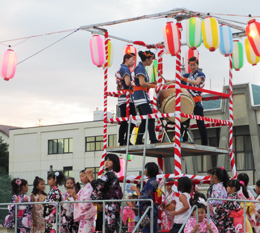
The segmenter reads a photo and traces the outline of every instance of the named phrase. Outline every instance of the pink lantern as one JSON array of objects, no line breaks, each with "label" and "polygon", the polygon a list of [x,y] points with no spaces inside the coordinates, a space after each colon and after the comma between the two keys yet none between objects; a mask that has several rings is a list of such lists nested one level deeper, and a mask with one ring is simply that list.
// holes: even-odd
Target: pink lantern
[{"label": "pink lantern", "polygon": [[1,64],[1,76],[5,79],[3,80],[8,81],[14,77],[16,71],[17,61],[17,54],[11,49],[7,49],[9,50],[5,51],[2,57]]},{"label": "pink lantern", "polygon": [[104,42],[101,36],[97,35],[94,35],[90,40],[89,44],[90,46],[91,57],[93,64],[97,66],[98,67],[102,67],[106,60],[105,55],[105,49]]},{"label": "pink lantern", "polygon": [[133,67],[129,67],[131,73],[133,72],[136,66],[137,62],[137,52],[136,48],[132,45],[128,45],[124,47],[123,52],[123,56],[126,54],[134,53],[136,58],[135,59],[135,65]]},{"label": "pink lantern", "polygon": [[177,26],[177,25],[172,22],[166,22],[168,23],[164,26],[163,30],[164,44],[166,52],[172,54],[170,55],[175,56],[180,50],[181,45],[180,36],[180,32]]},{"label": "pink lantern", "polygon": [[124,176],[125,166],[125,161],[121,158],[119,158],[120,162],[120,166],[121,168],[119,173],[117,173],[119,177]]},{"label": "pink lantern", "polygon": [[186,73],[190,73],[191,71],[189,67],[188,62],[189,58],[194,57],[196,57],[199,61],[199,52],[198,50],[194,50],[191,48],[189,48],[185,53],[185,62],[184,60],[185,71]]}]

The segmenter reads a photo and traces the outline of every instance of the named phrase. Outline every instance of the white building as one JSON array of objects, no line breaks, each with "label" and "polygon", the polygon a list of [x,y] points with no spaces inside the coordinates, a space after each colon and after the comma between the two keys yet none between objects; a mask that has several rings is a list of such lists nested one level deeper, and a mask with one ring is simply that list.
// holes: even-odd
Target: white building
[{"label": "white building", "polygon": [[[103,121],[92,121],[87,122],[53,125],[27,128],[10,130],[9,149],[9,174],[14,177],[20,177],[28,180],[29,185],[31,185],[36,175],[45,179],[47,184],[47,175],[51,168],[54,170],[63,170],[65,175],[74,177],[79,181],[79,173],[82,169],[89,168],[93,168],[95,175],[98,172],[103,151]],[[118,124],[108,124],[108,146],[116,146],[117,144]],[[142,170],[142,156],[135,156],[134,160],[128,163],[128,170]],[[145,161],[156,161],[156,159],[148,158]],[[129,175],[139,175],[139,172],[133,172]]]}]

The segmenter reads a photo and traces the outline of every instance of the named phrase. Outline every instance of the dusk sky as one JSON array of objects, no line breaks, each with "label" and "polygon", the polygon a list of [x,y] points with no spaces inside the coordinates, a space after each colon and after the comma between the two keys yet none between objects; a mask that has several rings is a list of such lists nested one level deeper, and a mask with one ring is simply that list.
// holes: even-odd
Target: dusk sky
[{"label": "dusk sky", "polygon": [[[25,127],[34,126],[39,123],[40,118],[42,125],[89,121],[93,119],[93,112],[96,108],[103,109],[103,70],[94,66],[91,61],[89,43],[91,33],[80,30],[35,56],[18,65],[15,77],[7,82],[0,78],[0,88],[1,124]],[[191,0],[176,1],[172,0],[134,0],[130,1],[120,0],[100,0],[94,1],[84,0],[51,0],[40,1],[26,0],[2,1],[0,11],[0,41],[3,41],[70,29],[79,28],[80,26],[167,11],[176,8],[184,8],[194,11],[215,13],[260,16],[260,4],[259,0],[244,1],[240,0],[235,1],[217,0],[219,1],[199,0],[195,1]],[[149,19],[106,27],[111,35],[133,40],[139,40],[149,43],[157,43],[163,41],[162,28],[169,19]],[[209,52],[203,44],[199,47],[200,57],[200,66],[206,75],[206,83],[205,88],[210,89],[210,78],[212,90],[222,91],[223,78],[228,85],[228,59],[221,55],[219,51]],[[67,32],[33,38],[24,41],[20,40],[0,44],[0,55],[7,49],[7,45],[12,45],[13,49],[18,55],[18,63],[70,33]],[[244,53],[244,67],[238,72],[234,71],[234,84],[245,83],[249,82],[260,85],[260,64],[253,67],[248,63]],[[114,46],[114,59],[113,64],[109,71],[109,78],[108,91],[116,91],[115,74],[122,61],[122,50],[127,43],[111,39]],[[164,55],[164,76],[168,79],[174,79],[175,73],[175,57]],[[219,16],[225,19],[231,19],[246,23],[250,19],[246,17],[239,17]],[[115,111],[116,99],[109,97],[108,104],[108,110]],[[188,47],[183,45],[182,50],[183,57]],[[184,29],[182,36],[182,42],[186,41]],[[135,46],[139,50],[143,50],[143,47]],[[240,40],[244,46],[244,38]],[[183,23],[185,29],[186,19]],[[260,18],[256,18],[259,22]]]}]

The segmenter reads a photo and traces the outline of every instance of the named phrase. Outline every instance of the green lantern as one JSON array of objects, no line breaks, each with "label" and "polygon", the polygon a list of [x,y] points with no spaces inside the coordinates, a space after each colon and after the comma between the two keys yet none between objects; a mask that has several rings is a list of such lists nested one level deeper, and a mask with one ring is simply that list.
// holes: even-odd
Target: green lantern
[{"label": "green lantern", "polygon": [[201,20],[197,17],[192,17],[187,21],[186,30],[186,38],[187,44],[190,48],[194,50],[200,46],[202,42],[201,22]]},{"label": "green lantern", "polygon": [[134,159],[134,155],[132,155],[128,154],[128,161],[132,161]]},{"label": "green lantern", "polygon": [[237,40],[235,40],[233,41],[233,45],[232,62],[233,68],[237,71],[239,71],[243,66],[243,47],[242,43]]},{"label": "green lantern", "polygon": [[157,80],[158,74],[158,62],[157,60],[153,60],[153,64],[150,64],[152,65],[146,67],[146,70],[148,75],[150,79],[150,82],[153,82]]}]

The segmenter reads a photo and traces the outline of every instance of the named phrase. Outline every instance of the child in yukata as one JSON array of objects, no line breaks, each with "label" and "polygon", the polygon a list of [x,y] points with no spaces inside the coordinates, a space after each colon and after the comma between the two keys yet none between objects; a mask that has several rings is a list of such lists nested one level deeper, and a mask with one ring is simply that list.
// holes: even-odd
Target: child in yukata
[{"label": "child in yukata", "polygon": [[[75,222],[79,222],[79,227],[78,232],[83,233],[87,232],[91,233],[93,232],[93,228],[96,212],[97,214],[96,209],[93,203],[75,203],[74,206],[74,220]],[[77,193],[72,189],[68,190],[69,195],[71,195],[75,201],[87,201],[91,200],[91,196],[93,189],[86,175],[85,170],[81,170],[83,171],[80,171],[80,179],[83,184],[85,184],[85,186]]]},{"label": "child in yukata", "polygon": [[[42,204],[35,204],[33,205],[32,214],[32,224],[31,233],[44,233],[45,231],[44,209],[44,205]],[[33,188],[32,193],[30,196],[32,202],[43,202],[46,198],[47,194],[44,192],[45,188],[45,181],[41,178],[37,176],[36,176],[33,182]]]},{"label": "child in yukata", "polygon": [[198,225],[196,222],[196,209],[194,209],[193,214],[194,217],[190,217],[186,224],[185,228],[184,229],[184,233],[189,233],[204,232],[217,233],[219,232],[217,228],[211,219],[209,220],[209,224],[207,224],[207,219],[206,215],[207,207],[206,209],[207,204],[204,198],[199,197],[197,201],[192,205],[194,206],[195,204],[198,208]]},{"label": "child in yukata", "polygon": [[[232,201],[233,202],[224,201],[222,204],[217,207],[210,207],[211,213],[212,211],[215,215],[215,219],[217,219],[218,223],[217,229],[218,227],[219,232],[225,232],[230,233],[237,232],[244,232],[243,229],[243,218],[244,220],[243,214],[243,210],[241,210],[240,202]],[[227,195],[228,193],[227,199],[240,199],[238,193],[240,189],[241,185],[238,180],[229,180],[227,186]],[[248,233],[252,232],[252,229],[250,224],[248,220],[246,220],[246,228]],[[246,189],[247,188],[243,187],[243,192],[246,196]]]},{"label": "child in yukata", "polygon": [[[138,189],[135,185],[133,185],[129,188],[133,191],[135,191],[139,198],[139,209],[140,217],[144,214],[145,210],[151,205],[149,201],[142,201],[142,199],[151,199],[154,201],[155,194],[159,184],[158,183],[156,179],[156,175],[160,172],[159,171],[157,164],[153,162],[150,162],[145,165],[145,169],[144,174],[149,178],[147,182],[144,186],[141,192]],[[154,221],[153,229],[153,233],[157,233],[158,231],[158,222],[157,224],[159,212],[158,204],[154,202],[153,217],[153,223]],[[147,214],[144,218],[141,224],[143,225],[143,233],[150,233],[150,216],[151,214],[149,210]]]},{"label": "child in yukata", "polygon": [[120,209],[120,202],[113,202],[113,200],[122,199],[123,195],[121,187],[119,183],[118,175],[116,175],[120,170],[120,164],[119,157],[114,154],[107,154],[105,157],[105,161],[104,165],[107,172],[102,178],[94,179],[93,176],[93,171],[89,169],[85,171],[87,178],[90,182],[92,187],[93,187],[93,191],[91,196],[92,200],[112,200],[105,203],[105,233],[114,233],[118,232],[117,229],[119,217]]},{"label": "child in yukata", "polygon": [[[32,220],[31,211],[33,207],[31,206],[33,205],[18,205],[17,208],[17,233],[30,233],[31,228],[32,224]],[[26,192],[28,192],[28,183],[26,180],[17,178],[11,181],[13,195],[11,201],[13,203],[26,203],[31,201],[29,196],[25,195]],[[9,213],[5,218],[3,225],[5,227],[9,227],[13,228],[15,225],[15,205],[10,205],[9,208]]]},{"label": "child in yukata", "polygon": [[[72,203],[63,203],[63,210],[61,214],[62,221],[61,222],[61,232],[66,233],[77,233],[78,231],[78,229],[79,223],[74,221],[73,213],[74,211],[74,204]],[[66,180],[65,185],[66,190],[67,188],[67,192],[63,194],[63,200],[66,201],[73,201],[73,199],[71,195],[69,194],[69,190],[73,190],[77,194],[81,188],[79,183],[75,181],[76,180],[72,177],[68,177]]]},{"label": "child in yukata", "polygon": [[[47,197],[44,202],[58,202],[62,201],[62,196],[61,192],[58,187],[58,185],[63,185],[65,181],[65,177],[62,171],[57,171],[48,175],[48,185],[50,186],[51,190],[47,196]],[[56,206],[52,204],[47,204],[46,206],[45,204],[44,214],[46,222],[46,226],[45,233],[52,233],[57,232],[56,225],[56,215],[57,209],[56,211]],[[63,210],[63,208],[60,209]]]}]

